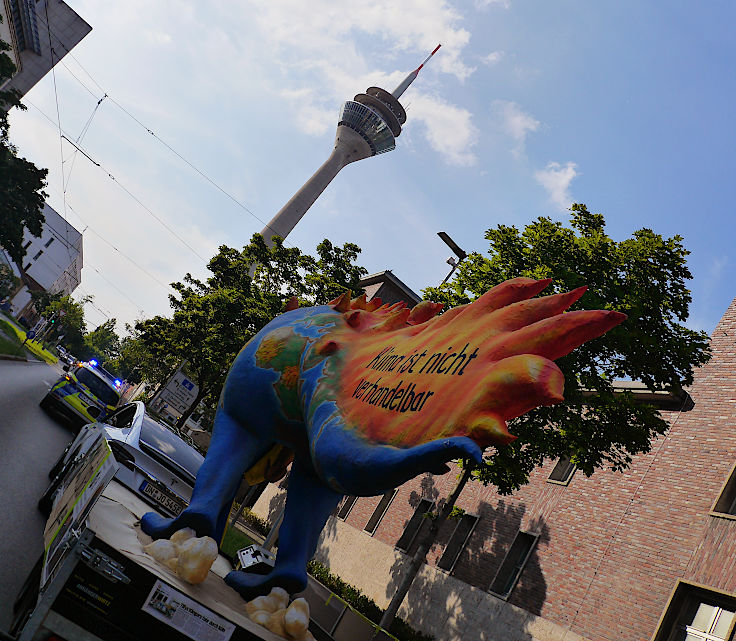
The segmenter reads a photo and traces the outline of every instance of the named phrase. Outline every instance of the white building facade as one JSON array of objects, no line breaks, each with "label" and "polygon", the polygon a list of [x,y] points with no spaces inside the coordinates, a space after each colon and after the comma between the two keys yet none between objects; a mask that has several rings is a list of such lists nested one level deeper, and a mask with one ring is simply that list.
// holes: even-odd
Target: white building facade
[{"label": "white building facade", "polygon": [[[43,210],[45,218],[40,238],[33,236],[26,230],[24,234],[24,245],[26,252],[24,263],[24,270],[31,280],[31,289],[53,293],[71,294],[81,282],[81,272],[83,265],[83,235],[46,203]],[[11,309],[14,314],[21,317],[32,312],[31,297],[28,287],[24,285],[11,300]],[[13,265],[6,253],[1,249],[4,261]],[[13,270],[18,275],[17,267]]]},{"label": "white building facade", "polygon": [[11,45],[11,51],[7,52],[17,67],[17,73],[0,88],[5,89],[14,88],[24,95],[56,64],[91,31],[92,27],[62,0],[0,0],[0,15],[2,19],[0,26],[0,38]]}]

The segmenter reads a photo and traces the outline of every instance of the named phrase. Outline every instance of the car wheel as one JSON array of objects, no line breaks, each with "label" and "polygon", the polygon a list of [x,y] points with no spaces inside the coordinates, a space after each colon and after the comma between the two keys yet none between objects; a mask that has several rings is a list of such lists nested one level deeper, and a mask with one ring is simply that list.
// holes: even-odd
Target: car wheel
[{"label": "car wheel", "polygon": [[42,409],[47,411],[50,410],[51,406],[51,401],[49,396],[48,394],[40,401],[39,405]]}]

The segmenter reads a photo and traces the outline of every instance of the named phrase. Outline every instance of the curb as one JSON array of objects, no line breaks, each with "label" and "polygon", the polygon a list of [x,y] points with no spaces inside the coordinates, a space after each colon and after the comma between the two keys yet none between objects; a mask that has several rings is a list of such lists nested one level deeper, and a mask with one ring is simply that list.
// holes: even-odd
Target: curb
[{"label": "curb", "polygon": [[18,356],[7,355],[5,354],[0,354],[0,360],[5,360],[21,362],[29,362],[27,358]]}]

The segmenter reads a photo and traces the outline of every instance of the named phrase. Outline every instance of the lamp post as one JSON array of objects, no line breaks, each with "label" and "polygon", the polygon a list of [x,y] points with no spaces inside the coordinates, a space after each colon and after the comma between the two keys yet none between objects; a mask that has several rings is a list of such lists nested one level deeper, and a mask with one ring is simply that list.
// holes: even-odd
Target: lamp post
[{"label": "lamp post", "polygon": [[450,271],[440,284],[441,287],[453,274],[461,262],[467,257],[467,253],[461,248],[457,244],[446,232],[441,231],[436,234],[448,245],[455,255],[456,256],[450,256],[446,261],[451,267]]}]

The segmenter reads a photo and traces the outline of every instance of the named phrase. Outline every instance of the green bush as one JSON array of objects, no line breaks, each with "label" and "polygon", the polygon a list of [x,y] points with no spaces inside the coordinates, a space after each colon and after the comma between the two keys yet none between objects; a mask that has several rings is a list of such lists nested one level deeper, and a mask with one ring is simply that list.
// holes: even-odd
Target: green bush
[{"label": "green bush", "polygon": [[147,391],[143,391],[145,392],[142,392],[132,400],[135,401],[141,401],[147,406],[150,401],[151,400],[153,395],[149,392]]},{"label": "green bush", "polygon": [[[240,518],[248,524],[252,530],[260,534],[265,538],[271,530],[271,526],[267,519],[262,518],[257,515],[248,508],[246,507],[241,514]],[[236,512],[239,508],[239,504],[233,502],[232,510]]]},{"label": "green bush", "polygon": [[[361,614],[378,625],[383,614],[383,610],[370,598],[362,593],[359,589],[347,583],[337,576],[330,572],[328,568],[316,561],[312,560],[308,563],[307,570],[310,575],[350,605]],[[388,631],[401,641],[433,641],[434,637],[412,629],[404,620],[396,617]]]}]

